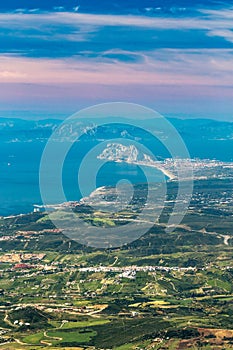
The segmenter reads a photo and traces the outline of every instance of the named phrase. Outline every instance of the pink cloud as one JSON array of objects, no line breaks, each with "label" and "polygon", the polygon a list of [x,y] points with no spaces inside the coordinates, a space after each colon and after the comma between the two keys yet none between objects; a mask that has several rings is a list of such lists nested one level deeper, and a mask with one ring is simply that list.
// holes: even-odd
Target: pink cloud
[{"label": "pink cloud", "polygon": [[[4,56],[0,57],[0,81],[3,83],[19,83],[42,84],[93,84],[116,85],[131,85],[135,84],[146,85],[162,85],[166,84],[187,85],[212,85],[216,86],[225,85],[232,86],[233,76],[233,60],[230,53],[224,52],[221,56],[215,55],[213,59],[210,51],[204,51],[202,55],[197,55],[193,52],[166,50],[161,52],[147,57],[146,62],[130,64],[122,63],[89,61],[85,62],[81,60],[69,59],[64,60],[60,59],[35,59],[11,56],[13,57],[8,57]],[[169,59],[162,60],[163,55]]]}]

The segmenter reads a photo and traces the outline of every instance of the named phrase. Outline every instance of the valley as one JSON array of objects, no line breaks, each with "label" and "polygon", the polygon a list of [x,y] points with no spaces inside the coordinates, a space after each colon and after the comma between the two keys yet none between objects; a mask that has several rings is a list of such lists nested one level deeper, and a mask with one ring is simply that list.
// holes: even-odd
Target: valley
[{"label": "valley", "polygon": [[[118,248],[99,249],[82,245],[77,241],[72,241],[53,225],[46,212],[39,212],[0,219],[1,244],[0,265],[1,288],[0,293],[0,340],[2,349],[72,348],[79,349],[178,349],[232,349],[232,326],[233,272],[232,257],[233,253],[232,220],[232,180],[214,179],[208,181],[200,180],[195,182],[193,198],[188,211],[181,224],[170,233],[165,232],[166,223],[173,207],[177,187],[175,182],[168,183],[168,197],[160,219],[147,233],[135,241]],[[134,201],[123,211],[110,215],[103,206],[100,211],[91,210],[91,206],[105,196],[109,202],[113,201],[116,205],[113,188],[105,187],[79,203],[71,205],[75,213],[86,223],[86,227],[127,227],[128,220],[137,220],[137,214],[143,204],[142,200],[146,186],[142,184],[135,186]],[[66,217],[66,206],[53,211],[56,215]]]}]

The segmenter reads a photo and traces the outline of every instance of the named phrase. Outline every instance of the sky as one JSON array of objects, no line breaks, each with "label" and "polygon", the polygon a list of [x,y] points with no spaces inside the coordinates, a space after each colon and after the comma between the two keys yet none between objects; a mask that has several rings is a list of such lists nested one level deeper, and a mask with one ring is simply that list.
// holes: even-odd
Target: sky
[{"label": "sky", "polygon": [[183,0],[176,1],[162,0],[39,0],[9,0],[0,4],[0,116],[32,119],[51,118],[64,118],[85,107],[104,102],[121,101],[138,103],[153,108],[165,116],[187,118],[210,118],[233,121],[233,9],[228,2],[208,0],[197,1]]}]

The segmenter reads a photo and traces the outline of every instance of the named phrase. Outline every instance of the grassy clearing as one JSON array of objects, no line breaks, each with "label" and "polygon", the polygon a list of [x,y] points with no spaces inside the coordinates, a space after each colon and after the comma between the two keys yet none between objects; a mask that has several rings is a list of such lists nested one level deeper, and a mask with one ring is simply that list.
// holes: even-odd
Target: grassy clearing
[{"label": "grassy clearing", "polygon": [[[50,339],[53,344],[66,343],[70,343],[85,344],[89,343],[92,338],[97,334],[95,331],[72,331],[68,332],[60,330],[55,330],[53,331],[48,331],[47,334],[47,339],[50,343]],[[61,338],[61,340],[57,339]]]},{"label": "grassy clearing", "polygon": [[93,319],[93,320],[84,321],[72,322],[68,322],[63,324],[62,329],[66,329],[81,328],[90,327],[94,326],[103,325],[109,323],[110,321],[106,319],[96,319],[98,320]]},{"label": "grassy clearing", "polygon": [[27,336],[23,338],[23,342],[30,344],[40,344],[40,341],[44,339],[44,335],[43,332],[39,332],[39,333],[32,334]]}]

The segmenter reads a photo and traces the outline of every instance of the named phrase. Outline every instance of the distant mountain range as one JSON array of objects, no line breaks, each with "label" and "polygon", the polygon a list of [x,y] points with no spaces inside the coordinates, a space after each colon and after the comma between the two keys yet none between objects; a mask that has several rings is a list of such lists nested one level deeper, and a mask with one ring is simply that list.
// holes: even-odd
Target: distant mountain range
[{"label": "distant mountain range", "polygon": [[[190,153],[191,157],[210,158],[214,158],[225,161],[233,161],[233,122],[219,121],[204,119],[188,119],[184,120],[180,119],[171,118],[168,119],[177,130],[185,142]],[[155,134],[159,132],[164,132],[160,127],[160,121],[156,119],[144,120],[141,123],[142,130],[136,130],[134,124],[134,120],[108,118],[108,122],[112,124],[90,130],[90,126],[87,128],[87,123],[84,119],[74,123],[69,122],[59,128],[56,141],[62,141],[70,135],[76,133],[77,137],[82,134],[82,137],[88,141],[109,140],[120,137],[135,140],[144,143],[144,141],[152,145],[158,149],[157,156],[170,157],[160,144],[153,141],[143,135],[144,129],[148,129]],[[62,122],[61,120],[51,119],[36,121],[30,121],[19,119],[0,118],[0,142],[6,143],[23,142],[46,142],[51,135]],[[95,119],[96,125],[106,123],[106,119]],[[164,136],[169,138],[169,134]]]},{"label": "distant mountain range", "polygon": [[[217,140],[226,140],[233,139],[233,122],[210,120],[212,119],[189,119],[167,118],[170,123],[178,130],[182,137],[191,136],[196,139],[199,138],[206,138],[210,140],[214,139]],[[43,130],[45,138],[54,131],[56,127],[62,124],[62,120],[56,119],[46,119],[37,121],[14,118],[0,118],[0,131],[1,135],[6,132],[11,135],[17,136],[16,133],[30,133],[36,137],[36,131],[39,135]],[[134,120],[120,118],[118,119],[109,117],[109,120],[98,118],[94,119],[97,124],[108,123],[106,122],[123,124],[125,122],[134,124]],[[141,123],[142,127],[153,129],[155,130],[160,127],[160,121],[157,119],[151,119],[149,120],[143,120]],[[80,131],[85,128],[86,121],[84,119],[80,119],[75,125],[78,126]],[[67,122],[66,125],[72,124],[71,122]]]}]

